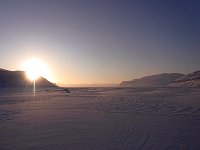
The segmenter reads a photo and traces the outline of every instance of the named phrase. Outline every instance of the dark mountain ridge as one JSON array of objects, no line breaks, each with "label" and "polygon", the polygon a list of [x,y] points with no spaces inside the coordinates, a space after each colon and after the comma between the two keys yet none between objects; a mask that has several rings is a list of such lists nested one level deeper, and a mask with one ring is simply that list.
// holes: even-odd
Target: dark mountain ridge
[{"label": "dark mountain ridge", "polygon": [[[26,73],[23,71],[11,71],[3,69],[0,68],[0,88],[10,88],[27,87],[32,87],[33,83],[33,81],[30,81],[28,78],[27,80]],[[50,82],[46,79],[42,77],[39,77],[36,81],[36,86],[39,87],[50,87],[54,88],[57,87],[56,85]]]},{"label": "dark mountain ridge", "polygon": [[184,74],[176,73],[161,73],[163,74],[159,74],[143,77],[138,79],[134,79],[130,81],[125,81],[121,82],[119,86],[124,87],[165,87],[169,85],[171,83],[179,78],[184,76]]},{"label": "dark mountain ridge", "polygon": [[200,70],[199,70],[197,71],[196,71],[192,73],[190,73],[184,76],[179,78],[170,84],[168,85],[171,87],[200,87]]}]

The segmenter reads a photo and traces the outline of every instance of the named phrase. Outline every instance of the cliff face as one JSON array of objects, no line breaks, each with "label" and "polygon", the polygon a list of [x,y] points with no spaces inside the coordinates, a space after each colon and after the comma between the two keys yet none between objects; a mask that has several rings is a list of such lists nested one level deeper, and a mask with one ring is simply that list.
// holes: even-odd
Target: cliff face
[{"label": "cliff face", "polygon": [[196,71],[194,72],[179,78],[170,84],[168,85],[171,87],[200,87],[200,70],[198,71]]},{"label": "cliff face", "polygon": [[[24,87],[28,87],[32,86],[32,81],[28,80],[26,77],[25,72],[21,71],[9,71],[4,69],[0,69],[0,88],[7,88]],[[56,85],[50,82],[44,78],[43,77],[39,77],[41,78],[37,79],[36,86],[39,87],[57,87]]]},{"label": "cliff face", "polygon": [[184,76],[183,74],[177,73],[162,73],[164,74],[160,74],[148,76],[138,79],[135,79],[131,81],[125,81],[121,82],[119,86],[124,87],[163,87],[167,86],[171,83],[179,78]]}]

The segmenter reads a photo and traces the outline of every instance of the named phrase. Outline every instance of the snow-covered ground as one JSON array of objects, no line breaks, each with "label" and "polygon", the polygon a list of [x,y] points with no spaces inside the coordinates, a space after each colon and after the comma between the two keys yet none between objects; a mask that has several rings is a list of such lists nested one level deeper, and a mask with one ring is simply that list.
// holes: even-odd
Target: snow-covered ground
[{"label": "snow-covered ground", "polygon": [[64,91],[37,91],[35,98],[30,91],[25,92],[4,91],[0,91],[0,150],[65,150],[63,149],[72,150],[200,150],[200,89],[168,88],[72,88],[70,94]]}]

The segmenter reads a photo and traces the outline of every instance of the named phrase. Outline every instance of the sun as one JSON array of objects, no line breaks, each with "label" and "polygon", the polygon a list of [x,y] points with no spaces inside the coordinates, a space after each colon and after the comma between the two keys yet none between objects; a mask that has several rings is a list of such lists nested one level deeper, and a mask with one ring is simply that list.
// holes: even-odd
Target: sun
[{"label": "sun", "polygon": [[49,76],[48,75],[47,67],[41,60],[34,58],[35,59],[30,59],[26,61],[22,64],[22,70],[26,72],[26,75],[29,80],[33,81],[37,80],[40,76],[45,77]]}]

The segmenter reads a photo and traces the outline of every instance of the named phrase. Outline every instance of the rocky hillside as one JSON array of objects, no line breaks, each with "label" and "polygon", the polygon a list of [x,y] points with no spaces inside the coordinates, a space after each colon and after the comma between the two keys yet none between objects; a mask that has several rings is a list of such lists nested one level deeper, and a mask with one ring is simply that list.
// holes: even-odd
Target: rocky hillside
[{"label": "rocky hillside", "polygon": [[167,86],[171,83],[179,78],[184,76],[183,74],[177,73],[162,73],[164,74],[160,74],[148,76],[142,78],[136,79],[129,81],[125,81],[121,82],[119,86],[124,87],[163,87]]},{"label": "rocky hillside", "polygon": [[198,71],[196,71],[194,72],[179,78],[173,82],[168,86],[173,87],[200,87],[200,70]]},{"label": "rocky hillside", "polygon": [[[32,81],[28,80],[25,74],[25,72],[21,71],[9,71],[4,69],[0,69],[0,88],[8,88],[23,87],[25,87],[23,88],[32,86]],[[42,77],[41,76],[38,80],[37,78],[36,86],[39,87],[57,87],[56,85],[50,82],[46,79]]]}]

